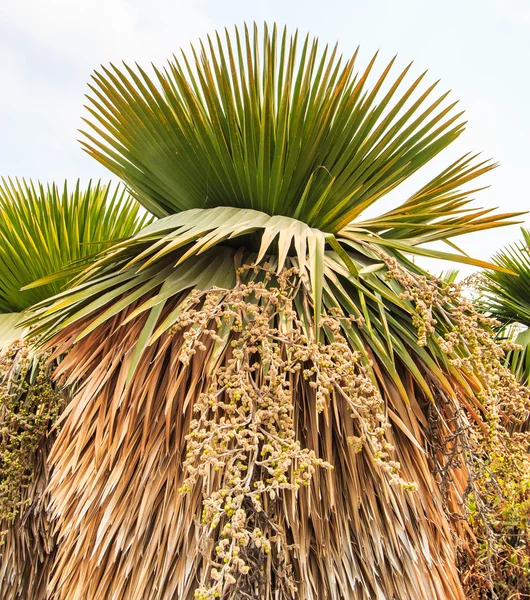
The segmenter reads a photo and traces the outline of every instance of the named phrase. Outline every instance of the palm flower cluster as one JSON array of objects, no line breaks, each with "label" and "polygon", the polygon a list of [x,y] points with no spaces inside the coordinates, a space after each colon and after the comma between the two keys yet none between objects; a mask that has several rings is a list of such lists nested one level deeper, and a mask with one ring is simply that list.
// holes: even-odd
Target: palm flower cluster
[{"label": "palm flower cluster", "polygon": [[44,598],[53,563],[56,541],[46,510],[47,458],[53,439],[49,434],[51,427],[56,421],[65,400],[64,396],[51,381],[52,366],[46,366],[46,355],[42,356],[40,362],[31,352],[26,343],[18,340],[0,355],[0,553],[1,559],[0,578],[5,584],[0,589],[1,599],[24,598]]},{"label": "palm flower cluster", "polygon": [[17,517],[21,506],[29,502],[21,497],[26,486],[33,481],[34,459],[40,445],[45,442],[50,424],[54,423],[60,410],[61,396],[52,386],[49,370],[34,362],[30,356],[27,345],[20,341],[15,343],[0,356],[0,372],[2,384],[0,400],[0,408],[2,412],[0,484],[2,493],[0,497],[0,513],[3,520],[12,521]]},{"label": "palm flower cluster", "polygon": [[328,343],[317,342],[298,317],[293,304],[301,285],[293,269],[281,273],[276,287],[269,283],[273,275],[265,270],[265,281],[242,284],[229,291],[217,290],[191,296],[180,315],[174,330],[186,329],[180,360],[186,363],[195,351],[205,351],[204,335],[221,345],[227,343],[219,331],[223,327],[229,331],[231,355],[212,375],[208,389],[198,398],[193,410],[197,415],[190,423],[190,432],[186,437],[187,456],[183,466],[188,475],[181,490],[191,494],[200,478],[204,500],[202,516],[203,540],[201,551],[211,558],[203,574],[214,582],[195,591],[198,599],[252,597],[264,594],[268,582],[287,597],[297,593],[296,580],[306,574],[293,573],[297,552],[288,543],[291,515],[282,515],[281,505],[286,501],[295,508],[301,486],[309,486],[317,468],[333,469],[333,465],[318,456],[319,448],[303,448],[296,400],[302,393],[308,396],[309,419],[319,421],[321,415],[332,412],[331,401],[343,404],[354,420],[355,435],[346,437],[352,454],[361,451],[364,446],[390,482],[409,487],[399,476],[399,464],[392,459],[393,448],[386,438],[388,423],[382,398],[358,352],[352,351],[342,335],[340,316],[323,316],[321,325],[327,332]]}]

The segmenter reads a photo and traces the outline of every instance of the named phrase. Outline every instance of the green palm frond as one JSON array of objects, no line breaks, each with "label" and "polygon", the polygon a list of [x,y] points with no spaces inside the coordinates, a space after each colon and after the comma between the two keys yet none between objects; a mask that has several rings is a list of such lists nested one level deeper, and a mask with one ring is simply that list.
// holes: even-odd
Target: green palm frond
[{"label": "green palm frond", "polygon": [[484,290],[487,295],[486,303],[488,311],[505,326],[515,323],[518,323],[526,327],[530,327],[530,230],[522,228],[523,239],[509,246],[495,254],[491,260],[494,264],[512,272],[512,274],[500,271],[486,271],[485,276],[485,285]]},{"label": "green palm frond", "polygon": [[521,350],[514,350],[509,353],[507,358],[512,370],[518,379],[526,383],[530,382],[530,230],[521,228],[523,239],[508,246],[494,255],[491,261],[497,266],[509,270],[512,274],[496,270],[489,270],[485,272],[481,287],[482,288],[484,309],[500,322],[499,335],[506,337],[521,346]]},{"label": "green palm frond", "polygon": [[[96,254],[118,240],[129,237],[149,222],[150,217],[141,215],[138,204],[118,187],[113,190],[99,183],[89,185],[86,190],[81,190],[79,181],[70,193],[66,182],[61,190],[57,185],[45,186],[30,181],[2,180],[0,187],[0,295],[0,313],[20,312],[59,292],[67,281],[85,268]],[[21,290],[40,279],[41,286]]]},{"label": "green palm frond", "polygon": [[445,271],[440,272],[439,279],[444,281],[444,282],[448,284],[452,284],[455,283],[459,275],[459,273],[458,269],[449,269]]},{"label": "green palm frond", "polygon": [[[214,37],[192,50],[192,57],[175,58],[163,69],[156,69],[153,80],[140,67],[106,68],[94,75],[88,109],[92,116],[83,143],[86,151],[128,183],[139,201],[159,217],[186,210],[222,206],[251,209],[297,219],[312,227],[335,233],[359,218],[362,212],[410,177],[459,136],[465,127],[455,102],[446,103],[448,93],[436,94],[437,83],[424,85],[425,73],[406,84],[410,65],[393,76],[394,59],[376,76],[376,56],[364,70],[357,70],[357,51],[351,60],[343,60],[336,47],[319,49],[319,42],[264,27],[262,36],[257,28]],[[409,240],[412,244],[440,239],[506,223],[507,215],[486,216],[489,211],[468,209],[469,193],[461,187],[495,166],[489,161],[477,161],[475,156],[463,156],[395,210],[362,225],[387,237]],[[368,82],[375,76],[375,84],[369,88]]]},{"label": "green palm frond", "polygon": [[[431,99],[437,83],[421,91],[425,73],[405,87],[409,66],[392,79],[393,60],[369,89],[367,83],[375,68],[375,56],[365,70],[356,72],[357,53],[348,62],[339,57],[337,48],[319,50],[318,42],[264,27],[262,38],[257,28],[216,37],[192,51],[193,60],[176,58],[152,80],[141,68],[111,68],[95,74],[89,106],[92,133],[85,133],[84,148],[127,182],[137,199],[162,219],[130,241],[125,241],[86,274],[86,279],[119,258],[123,271],[98,283],[98,289],[115,289],[90,304],[94,309],[132,289],[131,302],[164,278],[172,257],[182,266],[174,276],[183,289],[196,286],[196,277],[185,278],[186,259],[219,245],[245,248],[254,252],[255,260],[277,260],[278,270],[289,260],[305,274],[318,316],[323,303],[325,253],[339,256],[357,286],[365,287],[358,273],[366,267],[365,256],[357,251],[371,245],[400,256],[415,254],[487,267],[491,265],[458,252],[444,252],[423,247],[428,243],[479,230],[510,224],[515,214],[491,214],[491,210],[469,208],[470,192],[465,186],[495,166],[468,154],[455,162],[395,209],[379,217],[359,222],[362,212],[399,185],[458,137],[463,129],[459,113],[453,114],[454,103],[446,105],[446,93]],[[88,314],[82,290],[74,292],[75,306],[84,306],[79,314],[66,296],[58,304],[67,324]],[[40,321],[41,328],[55,319],[44,314]],[[221,274],[230,271],[228,252]],[[215,283],[218,271],[207,265]],[[146,269],[157,278],[149,280]]]}]

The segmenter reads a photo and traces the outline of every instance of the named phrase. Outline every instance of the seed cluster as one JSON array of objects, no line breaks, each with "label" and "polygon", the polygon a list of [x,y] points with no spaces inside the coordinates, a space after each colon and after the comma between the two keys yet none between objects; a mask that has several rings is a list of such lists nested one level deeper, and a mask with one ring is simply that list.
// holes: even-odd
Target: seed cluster
[{"label": "seed cluster", "polygon": [[14,521],[23,506],[23,489],[31,481],[36,454],[41,444],[48,434],[50,426],[55,422],[59,414],[62,397],[52,384],[50,369],[45,366],[48,358],[47,353],[37,358],[32,356],[26,342],[17,341],[0,356],[0,519],[10,522]]},{"label": "seed cluster", "polygon": [[[326,340],[316,341],[312,326],[306,327],[294,305],[303,293],[297,272],[287,269],[272,283],[269,271],[252,268],[254,274],[261,272],[265,280],[241,282],[232,291],[220,290],[192,294],[175,327],[184,331],[186,341],[180,355],[182,362],[188,362],[193,353],[206,350],[205,337],[211,338],[215,347],[230,344],[229,358],[214,371],[209,388],[197,401],[187,440],[186,470],[188,475],[180,492],[191,494],[199,483],[203,494],[202,532],[204,552],[210,557],[209,575],[195,594],[201,600],[255,597],[263,583],[263,566],[270,555],[274,562],[278,589],[283,589],[287,598],[297,591],[290,565],[285,563],[286,534],[274,513],[280,510],[284,492],[297,493],[301,487],[309,486],[316,469],[332,470],[333,466],[320,458],[315,449],[303,448],[297,438],[296,399],[300,393],[309,394],[315,415],[327,410],[331,401],[345,403],[357,426],[358,435],[349,438],[350,451],[355,453],[367,446],[383,473],[391,482],[412,490],[414,486],[399,477],[400,464],[392,460],[393,448],[386,440],[387,424],[382,397],[370,376],[369,365],[363,365],[361,354],[352,350],[341,334],[341,316],[324,314],[321,324]],[[250,269],[244,268],[238,273],[242,278]]]}]

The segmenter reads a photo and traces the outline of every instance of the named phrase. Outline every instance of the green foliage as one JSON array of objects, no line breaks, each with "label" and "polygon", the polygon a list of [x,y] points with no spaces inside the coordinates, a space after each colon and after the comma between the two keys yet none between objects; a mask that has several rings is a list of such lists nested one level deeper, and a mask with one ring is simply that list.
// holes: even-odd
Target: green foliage
[{"label": "green foliage", "polygon": [[487,310],[504,326],[517,323],[530,328],[530,229],[521,228],[523,239],[508,246],[494,255],[492,260],[494,264],[512,271],[512,273],[493,271],[485,273],[486,278],[484,290],[487,294]]},{"label": "green foliage", "polygon": [[[258,210],[271,215],[289,216],[327,232],[337,232],[359,217],[364,210],[409,178],[460,135],[465,126],[454,106],[445,102],[448,93],[433,96],[437,84],[423,85],[425,73],[405,85],[410,66],[392,76],[393,59],[376,78],[372,88],[368,83],[375,74],[375,55],[364,70],[357,71],[357,53],[348,61],[339,56],[337,48],[320,50],[318,41],[265,28],[260,32],[257,28],[214,36],[192,50],[192,57],[175,58],[152,79],[141,69],[108,67],[95,74],[88,109],[92,116],[83,144],[86,151],[128,183],[139,201],[158,217],[196,208],[226,206]],[[465,156],[446,169],[397,209],[362,225],[392,238],[412,240],[415,244],[501,224],[501,217],[485,216],[489,211],[468,211],[469,196],[459,188],[495,166],[489,161],[477,163],[475,157]]]},{"label": "green foliage", "polygon": [[[55,184],[46,187],[34,184],[30,181],[2,180],[0,187],[0,301],[0,313],[18,313],[59,292],[67,281],[84,268],[96,254],[113,242],[128,237],[150,221],[149,217],[140,215],[138,204],[119,187],[113,190],[98,183],[81,190],[78,182],[71,193],[66,183],[61,191]],[[20,291],[23,287],[43,278],[45,284]]]}]

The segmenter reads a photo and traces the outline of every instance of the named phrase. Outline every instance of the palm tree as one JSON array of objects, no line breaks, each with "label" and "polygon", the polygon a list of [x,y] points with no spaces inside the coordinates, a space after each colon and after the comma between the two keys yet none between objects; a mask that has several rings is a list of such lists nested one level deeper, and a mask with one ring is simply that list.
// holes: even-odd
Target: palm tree
[{"label": "palm tree", "polygon": [[496,265],[505,267],[518,276],[496,271],[486,271],[481,289],[484,294],[485,309],[499,322],[500,334],[514,340],[522,348],[511,352],[507,358],[514,375],[525,384],[530,383],[530,234],[530,230],[522,228],[522,240],[511,245],[497,253],[492,260]]},{"label": "palm tree", "polygon": [[[376,56],[359,72],[356,57],[344,61],[335,49],[266,28],[217,34],[150,77],[140,67],[106,68],[94,75],[88,109],[92,116],[83,143],[85,150],[126,182],[133,195],[159,219],[133,237],[113,246],[77,279],[73,288],[37,307],[34,321],[44,342],[63,358],[57,373],[72,385],[83,382],[69,405],[51,455],[51,509],[56,518],[60,543],[52,585],[56,600],[106,598],[164,600],[200,598],[464,599],[455,563],[454,535],[466,538],[466,523],[452,518],[462,507],[470,461],[459,445],[449,457],[446,445],[476,426],[476,440],[489,425],[481,409],[521,393],[499,363],[487,325],[459,295],[455,286],[429,277],[409,256],[428,256],[486,266],[454,250],[454,236],[511,223],[513,216],[470,207],[469,184],[495,165],[468,154],[447,167],[400,204],[377,217],[363,218],[363,213],[401,185],[461,135],[465,125],[445,94],[435,95],[436,83],[424,87],[424,74],[405,86],[410,66],[392,77],[393,61],[376,76]],[[441,240],[453,247],[447,252],[429,249],[425,244]]]},{"label": "palm tree", "polygon": [[[56,550],[56,539],[49,520],[45,490],[48,479],[47,457],[55,435],[51,433],[51,428],[69,398],[70,391],[51,381],[54,365],[47,361],[48,356],[34,351],[28,342],[29,334],[22,324],[24,314],[36,304],[60,292],[69,279],[93,261],[96,254],[113,242],[129,237],[149,222],[149,218],[140,216],[138,204],[118,188],[113,191],[98,184],[82,191],[78,183],[73,192],[69,192],[66,183],[62,191],[55,185],[45,187],[29,182],[9,180],[0,185],[0,358],[0,527],[2,537],[0,569],[0,599],[42,600],[48,596],[46,591]],[[39,279],[43,285],[20,290]]]},{"label": "palm tree", "polygon": [[[496,478],[496,490],[486,500],[493,526],[487,532],[480,521],[473,523],[474,534],[484,544],[486,538],[493,540],[498,549],[490,560],[491,566],[489,575],[497,598],[515,600],[526,598],[530,593],[530,527],[528,521],[530,503],[525,487],[528,477],[530,458],[530,420],[528,410],[513,420],[509,427],[510,439],[514,452],[519,454],[517,470],[521,476],[519,481],[511,490],[501,478]],[[495,254],[491,263],[510,271],[487,270],[470,279],[472,290],[478,294],[477,305],[487,314],[496,320],[494,329],[498,339],[504,341],[508,350],[503,360],[515,377],[527,387],[530,381],[530,303],[528,295],[530,291],[530,230],[521,228],[523,239],[508,246]],[[464,558],[463,577],[466,582],[466,596],[474,600],[492,597],[483,590],[484,570],[478,544],[474,552]]]}]

